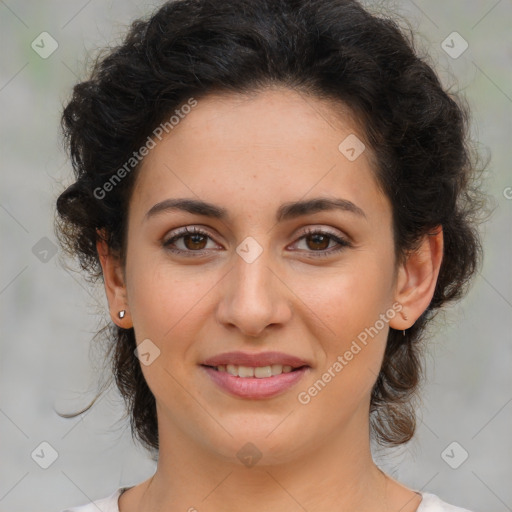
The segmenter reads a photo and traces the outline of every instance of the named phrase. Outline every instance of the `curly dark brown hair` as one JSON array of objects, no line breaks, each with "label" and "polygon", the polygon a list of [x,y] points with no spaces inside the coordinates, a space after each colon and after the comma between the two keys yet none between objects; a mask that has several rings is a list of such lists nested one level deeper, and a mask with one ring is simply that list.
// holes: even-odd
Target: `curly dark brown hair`
[{"label": "curly dark brown hair", "polygon": [[[426,326],[444,304],[462,298],[481,261],[481,245],[477,227],[478,212],[486,202],[479,186],[479,157],[469,138],[469,109],[462,97],[443,88],[427,57],[420,57],[411,30],[403,28],[397,19],[372,13],[353,0],[179,0],[166,3],[147,19],[134,21],[122,44],[99,55],[88,79],[74,86],[72,98],[63,111],[62,126],[77,180],[57,197],[56,232],[65,250],[76,257],[93,281],[102,278],[96,244],[101,229],[111,249],[125,261],[127,209],[139,165],[107,194],[97,193],[157,127],[190,97],[199,98],[214,92],[251,93],[276,84],[347,106],[361,123],[364,135],[377,164],[377,181],[392,204],[394,242],[397,261],[402,261],[422,237],[441,225],[444,232],[444,254],[433,299],[421,317],[405,332],[390,329],[382,367],[372,392],[370,421],[374,438],[383,445],[398,445],[412,438],[416,426],[414,400],[422,374],[422,343]],[[136,344],[133,328],[125,329],[109,324],[110,357],[115,381],[127,405],[133,436],[150,450],[159,450],[155,398],[147,385],[134,352]]]}]

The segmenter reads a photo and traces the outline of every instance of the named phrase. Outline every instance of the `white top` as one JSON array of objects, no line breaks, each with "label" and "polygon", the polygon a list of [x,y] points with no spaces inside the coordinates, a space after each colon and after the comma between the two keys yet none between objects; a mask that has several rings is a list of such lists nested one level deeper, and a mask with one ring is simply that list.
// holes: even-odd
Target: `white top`
[{"label": "white top", "polygon": [[[123,491],[129,488],[121,487],[111,495],[105,498],[97,500],[93,503],[66,509],[61,512],[119,512],[118,501],[119,497]],[[434,494],[426,493],[421,492],[422,500],[416,512],[470,512],[469,510],[454,506],[446,503]]]}]

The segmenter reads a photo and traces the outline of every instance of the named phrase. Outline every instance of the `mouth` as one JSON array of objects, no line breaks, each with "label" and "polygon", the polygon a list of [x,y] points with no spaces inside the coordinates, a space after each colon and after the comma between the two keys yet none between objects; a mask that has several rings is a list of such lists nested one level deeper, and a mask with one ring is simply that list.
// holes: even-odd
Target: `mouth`
[{"label": "mouth", "polygon": [[307,362],[295,356],[277,352],[254,353],[230,352],[207,359],[200,365],[215,385],[232,396],[247,399],[266,399],[283,393],[297,384],[311,368]]},{"label": "mouth", "polygon": [[224,372],[236,377],[245,378],[259,378],[259,379],[275,377],[284,373],[288,373],[300,370],[309,366],[303,365],[295,367],[289,365],[275,364],[255,367],[249,366],[230,364],[225,365],[212,366],[208,365],[201,365],[203,366],[219,372]]},{"label": "mouth", "polygon": [[258,369],[258,373],[264,371],[263,375],[266,377],[271,376],[273,371],[277,374],[292,371],[304,366],[310,366],[307,361],[293,355],[280,352],[271,351],[258,353],[250,352],[233,351],[219,354],[202,361],[202,365],[211,367],[221,371],[225,371],[232,373],[236,369],[242,369],[242,377],[247,376],[255,376],[254,374],[250,375],[250,369]]}]

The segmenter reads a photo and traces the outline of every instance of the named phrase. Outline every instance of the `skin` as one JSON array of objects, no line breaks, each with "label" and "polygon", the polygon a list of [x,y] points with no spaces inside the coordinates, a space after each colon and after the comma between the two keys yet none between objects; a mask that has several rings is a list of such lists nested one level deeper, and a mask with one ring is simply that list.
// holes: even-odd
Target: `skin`
[{"label": "skin", "polygon": [[[371,152],[368,148],[354,161],[349,161],[337,148],[349,134],[363,135],[347,108],[334,111],[334,104],[284,88],[270,88],[249,96],[211,94],[199,100],[198,105],[145,157],[129,204],[126,267],[101,239],[97,242],[112,320],[124,328],[134,327],[137,344],[148,338],[160,349],[160,355],[142,371],[157,403],[160,450],[157,470],[154,476],[123,493],[119,501],[120,511],[271,511],[379,510],[415,512],[422,497],[382,473],[371,459],[369,435],[370,394],[381,365],[389,328],[408,329],[428,306],[434,292],[443,250],[442,230],[426,238],[404,264],[396,265],[393,244],[391,206],[375,180]],[[207,358],[233,349],[247,352],[282,351],[305,359],[312,366],[297,385],[277,397],[261,400],[235,398],[218,388],[198,365]],[[296,399],[299,392],[309,389],[365,329],[375,324],[380,315],[392,309],[401,303],[403,316],[397,312],[357,355],[306,406]],[[276,223],[276,209],[283,203],[317,197],[344,198],[364,210],[364,216],[340,210],[323,211]],[[227,209],[230,218],[221,220],[181,211],[166,211],[146,219],[147,210],[169,197],[201,199]],[[184,226],[198,226],[209,236],[175,241],[175,247],[190,252],[177,256],[162,244]],[[260,257],[248,264],[235,250],[250,235],[263,248]],[[338,243],[329,237],[325,243],[303,235],[306,228],[328,231],[349,241],[351,245],[335,253]],[[235,455],[248,441],[263,455],[254,467],[246,467]],[[127,313],[122,320],[116,315],[123,308]],[[203,251],[202,256],[187,256],[193,251]]]}]

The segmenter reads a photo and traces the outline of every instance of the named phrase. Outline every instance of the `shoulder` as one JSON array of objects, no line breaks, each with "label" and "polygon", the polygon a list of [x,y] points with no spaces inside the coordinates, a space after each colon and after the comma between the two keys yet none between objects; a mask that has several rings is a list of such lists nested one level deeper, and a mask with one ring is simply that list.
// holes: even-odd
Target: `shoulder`
[{"label": "shoulder", "polygon": [[71,508],[67,508],[60,512],[98,512],[99,509],[102,512],[119,512],[118,501],[119,497],[124,489],[125,488],[119,488],[109,496],[99,499],[87,504],[78,506]]},{"label": "shoulder", "polygon": [[452,505],[447,503],[443,501],[437,496],[433,494],[429,493],[421,493],[423,498],[421,503],[416,512],[470,512],[469,510]]}]

